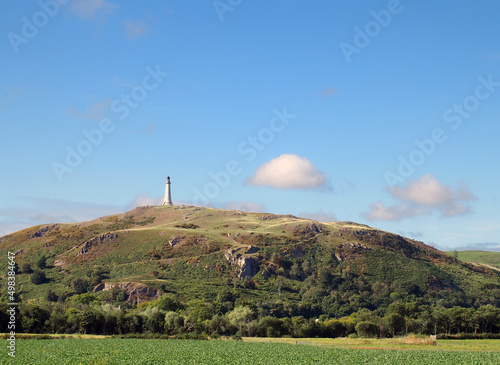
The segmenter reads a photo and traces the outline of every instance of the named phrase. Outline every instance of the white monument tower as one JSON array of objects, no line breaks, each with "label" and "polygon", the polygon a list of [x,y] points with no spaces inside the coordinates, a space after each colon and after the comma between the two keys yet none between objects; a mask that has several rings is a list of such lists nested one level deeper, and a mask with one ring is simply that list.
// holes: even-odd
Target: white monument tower
[{"label": "white monument tower", "polygon": [[164,198],[163,205],[173,205],[172,203],[171,196],[171,192],[170,187],[171,183],[170,181],[170,177],[167,177],[166,185],[165,190],[165,194]]}]

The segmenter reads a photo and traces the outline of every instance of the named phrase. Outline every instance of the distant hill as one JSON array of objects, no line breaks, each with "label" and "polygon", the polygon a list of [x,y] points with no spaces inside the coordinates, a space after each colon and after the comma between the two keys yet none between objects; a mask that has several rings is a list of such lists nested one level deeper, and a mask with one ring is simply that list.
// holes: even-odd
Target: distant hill
[{"label": "distant hill", "polygon": [[[116,299],[117,292],[123,292],[122,299],[130,303],[139,303],[156,298],[163,293],[173,293],[187,300],[230,300],[234,302],[277,301],[283,307],[304,308],[317,314],[347,315],[361,308],[386,307],[395,300],[421,300],[425,303],[439,303],[449,305],[495,304],[500,292],[500,272],[456,260],[447,254],[421,242],[353,222],[338,222],[322,223],[293,216],[245,212],[188,206],[148,206],[82,223],[38,225],[0,238],[0,260],[2,267],[7,267],[7,251],[13,252],[19,269],[16,279],[22,301],[44,298],[61,298],[92,291],[103,300]],[[1,274],[2,294],[6,286],[6,269]],[[498,261],[486,261],[493,265],[498,265]]]},{"label": "distant hill", "polygon": [[[500,252],[469,250],[467,251],[457,251],[458,258],[459,260],[471,263],[482,264],[488,265],[500,271]],[[454,256],[454,250],[446,253]]]}]

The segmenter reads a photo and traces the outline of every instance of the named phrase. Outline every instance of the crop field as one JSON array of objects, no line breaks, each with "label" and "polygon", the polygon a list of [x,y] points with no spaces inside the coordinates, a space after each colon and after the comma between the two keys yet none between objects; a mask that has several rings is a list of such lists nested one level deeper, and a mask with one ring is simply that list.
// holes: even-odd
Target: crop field
[{"label": "crop field", "polygon": [[25,365],[46,364],[93,364],[97,365],[130,364],[279,364],[425,364],[500,364],[500,352],[486,351],[463,351],[395,350],[379,350],[339,348],[327,346],[316,346],[286,343],[262,342],[176,340],[119,339],[102,338],[98,339],[17,340],[16,357],[14,361],[5,353],[0,356],[0,364],[12,364],[16,363]]}]

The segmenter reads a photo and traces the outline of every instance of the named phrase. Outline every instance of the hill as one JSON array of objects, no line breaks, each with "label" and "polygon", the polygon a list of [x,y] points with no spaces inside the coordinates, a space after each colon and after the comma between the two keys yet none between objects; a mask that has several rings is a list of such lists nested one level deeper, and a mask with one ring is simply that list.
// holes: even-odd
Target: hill
[{"label": "hill", "polygon": [[[484,304],[498,305],[500,294],[500,274],[493,270],[454,260],[451,256],[421,242],[352,222],[338,222],[322,223],[292,216],[244,212],[187,206],[151,206],[78,224],[52,224],[33,227],[0,238],[0,253],[3,267],[7,267],[7,251],[15,253],[15,261],[19,268],[16,278],[20,300],[59,300],[91,292],[101,300],[134,305],[160,297],[164,293],[172,293],[186,300],[218,300],[236,303],[267,303],[271,306],[286,304],[291,312],[337,316],[348,315],[361,308],[382,309],[397,300],[417,300],[430,304],[473,306]],[[5,294],[6,280],[4,269],[1,284]]]},{"label": "hill", "polygon": [[[457,251],[457,258],[462,261],[484,266],[489,267],[493,269],[500,270],[500,252],[487,251],[471,250],[467,250],[465,251]],[[452,251],[446,253],[452,256],[456,253]]]}]

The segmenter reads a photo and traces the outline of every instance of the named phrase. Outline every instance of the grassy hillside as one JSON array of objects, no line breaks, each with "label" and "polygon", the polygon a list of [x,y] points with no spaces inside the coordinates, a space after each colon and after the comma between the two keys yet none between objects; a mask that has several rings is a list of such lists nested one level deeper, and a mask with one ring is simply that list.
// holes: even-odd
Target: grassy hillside
[{"label": "grassy hillside", "polygon": [[[476,251],[470,250],[472,251],[457,251],[458,259],[467,262],[472,263],[485,264],[491,266],[500,270],[500,252],[482,251]],[[453,256],[455,252],[451,251],[446,253]]]},{"label": "grassy hillside", "polygon": [[[274,301],[298,311],[305,308],[312,313],[347,315],[358,309],[385,307],[395,300],[414,300],[421,298],[451,305],[466,305],[495,304],[500,295],[500,274],[496,271],[453,260],[449,255],[423,243],[363,225],[350,222],[321,223],[291,216],[243,212],[186,206],[156,206],[137,208],[124,214],[109,216],[78,224],[53,224],[34,227],[0,238],[0,263],[6,268],[8,251],[14,252],[19,271],[16,278],[20,299],[26,301],[44,298],[63,299],[93,291],[100,300],[138,304],[158,297],[163,293],[173,293],[187,300],[215,300],[248,303],[259,301]],[[40,283],[33,280],[33,270],[46,276]],[[5,269],[1,278],[2,292],[5,292]]]}]

